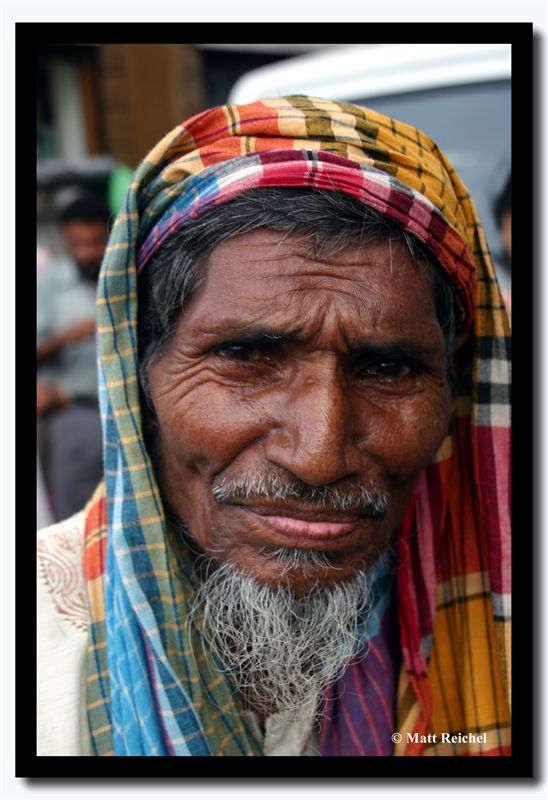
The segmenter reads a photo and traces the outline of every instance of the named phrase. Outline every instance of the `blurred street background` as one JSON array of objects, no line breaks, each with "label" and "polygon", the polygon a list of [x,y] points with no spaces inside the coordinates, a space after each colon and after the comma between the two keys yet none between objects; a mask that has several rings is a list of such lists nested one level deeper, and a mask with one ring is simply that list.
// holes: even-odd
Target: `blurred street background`
[{"label": "blurred street background", "polygon": [[469,188],[482,218],[506,302],[510,307],[511,243],[510,143],[510,45],[496,45],[170,44],[49,44],[38,47],[37,148],[38,453],[37,464],[38,528],[80,510],[102,476],[96,386],[92,316],[97,274],[111,219],[116,215],[134,168],[159,139],[181,121],[211,106],[231,102],[243,102],[285,94],[307,94],[366,105],[422,129],[441,146]]},{"label": "blurred street background", "polygon": [[45,251],[42,256],[63,254],[64,248],[56,221],[59,209],[86,188],[102,192],[115,212],[129,179],[129,174],[157,141],[178,123],[206,108],[226,102],[231,88],[239,77],[250,70],[311,50],[330,45],[209,45],[123,44],[55,45],[40,46],[38,53],[38,89],[37,106],[38,128],[38,244]]}]

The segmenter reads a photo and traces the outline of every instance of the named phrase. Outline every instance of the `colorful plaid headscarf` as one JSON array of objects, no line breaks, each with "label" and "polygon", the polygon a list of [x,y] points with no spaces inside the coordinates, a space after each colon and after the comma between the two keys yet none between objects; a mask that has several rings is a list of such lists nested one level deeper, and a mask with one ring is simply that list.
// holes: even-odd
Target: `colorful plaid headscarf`
[{"label": "colorful plaid headscarf", "polygon": [[[455,290],[462,346],[457,354],[457,382],[450,431],[429,466],[422,472],[395,537],[397,562],[391,615],[386,613],[390,593],[383,559],[372,569],[375,591],[371,655],[349,667],[344,681],[350,692],[328,690],[321,739],[321,754],[350,755],[504,755],[510,752],[509,326],[483,231],[467,189],[433,140],[414,128],[359,106],[297,96],[211,109],[178,126],[159,143],[138,167],[114,226],[98,284],[98,331],[100,399],[104,433],[105,479],[87,508],[84,562],[91,616],[87,677],[87,709],[93,753],[100,755],[261,755],[261,739],[251,718],[208,652],[197,626],[189,625],[186,611],[196,583],[191,556],[166,523],[159,492],[144,442],[138,386],[137,276],[157,249],[184,222],[252,187],[282,186],[345,191],[392,218],[422,241],[449,276]],[[399,731],[401,742],[380,741],[373,728],[378,715],[384,718],[383,736]],[[395,652],[387,631],[387,618],[397,623]],[[389,662],[398,664],[391,694]],[[469,734],[485,734],[486,742],[469,742]],[[453,741],[440,742],[442,733],[453,734]]]}]

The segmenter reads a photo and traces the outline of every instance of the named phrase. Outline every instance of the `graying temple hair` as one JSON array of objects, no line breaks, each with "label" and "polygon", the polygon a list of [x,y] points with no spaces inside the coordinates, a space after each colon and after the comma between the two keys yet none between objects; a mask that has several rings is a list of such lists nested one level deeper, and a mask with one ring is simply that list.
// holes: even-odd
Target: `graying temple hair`
[{"label": "graying temple hair", "polygon": [[148,386],[148,370],[170,339],[176,319],[192,292],[198,288],[202,277],[201,263],[224,240],[261,228],[266,228],[308,241],[317,257],[333,255],[350,244],[389,241],[402,243],[416,263],[429,266],[432,274],[436,315],[445,340],[449,383],[452,384],[452,344],[455,333],[455,319],[452,290],[446,275],[418,240],[389,218],[342,191],[321,191],[309,189],[263,188],[248,190],[235,199],[204,212],[198,219],[189,221],[162,247],[140,277],[139,286],[139,330],[140,356],[139,379],[148,406],[152,410]]}]

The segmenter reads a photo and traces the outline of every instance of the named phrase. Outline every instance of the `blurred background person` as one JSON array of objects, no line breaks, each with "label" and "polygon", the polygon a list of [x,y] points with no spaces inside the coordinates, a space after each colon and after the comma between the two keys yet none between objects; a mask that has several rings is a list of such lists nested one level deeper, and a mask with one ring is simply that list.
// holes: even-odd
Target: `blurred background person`
[{"label": "blurred background person", "polygon": [[37,248],[36,258],[37,270],[37,276],[39,277],[47,271],[51,264],[51,255],[45,247],[38,245]]},{"label": "blurred background person", "polygon": [[60,222],[67,255],[59,259],[39,277],[37,288],[37,413],[41,428],[39,436],[46,480],[56,520],[77,512],[89,499],[102,474],[101,431],[98,404],[94,318],[96,298],[96,284],[109,233],[110,209],[101,195],[88,193],[71,202],[61,213]]},{"label": "blurred background person", "polygon": [[509,174],[502,190],[497,197],[494,204],[494,214],[500,233],[500,237],[503,249],[499,257],[501,267],[501,271],[506,278],[506,281],[501,281],[501,287],[503,290],[503,296],[509,313],[511,309],[511,260],[512,226],[511,185],[511,174]]}]

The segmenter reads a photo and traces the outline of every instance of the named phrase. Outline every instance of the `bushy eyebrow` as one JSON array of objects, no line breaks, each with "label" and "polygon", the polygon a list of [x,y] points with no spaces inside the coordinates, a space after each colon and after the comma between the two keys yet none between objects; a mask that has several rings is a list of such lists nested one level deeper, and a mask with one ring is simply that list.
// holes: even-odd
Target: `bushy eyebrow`
[{"label": "bushy eyebrow", "polygon": [[411,357],[425,359],[434,358],[440,354],[440,345],[431,341],[425,342],[424,340],[411,337],[405,337],[382,343],[374,342],[367,340],[360,340],[355,342],[349,343],[349,352],[362,358],[373,358],[377,360],[389,361],[391,360]]},{"label": "bushy eyebrow", "polygon": [[213,338],[219,341],[255,344],[262,344],[275,341],[294,343],[305,342],[307,338],[302,326],[288,327],[284,326],[274,327],[267,324],[245,323],[240,319],[236,320],[216,321],[214,325],[203,328],[197,335]]},{"label": "bushy eyebrow", "polygon": [[[438,344],[413,337],[402,337],[382,343],[374,342],[369,339],[360,339],[346,343],[349,355],[361,359],[371,359],[388,361],[396,359],[409,358],[425,359],[434,358],[441,352]],[[236,328],[228,327],[215,331],[215,337],[225,343],[229,342],[239,344],[262,346],[270,345],[274,342],[293,344],[306,343],[309,339],[301,327],[276,329],[272,327],[263,325],[253,325],[245,328],[240,325]]]}]

